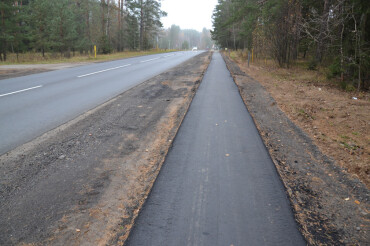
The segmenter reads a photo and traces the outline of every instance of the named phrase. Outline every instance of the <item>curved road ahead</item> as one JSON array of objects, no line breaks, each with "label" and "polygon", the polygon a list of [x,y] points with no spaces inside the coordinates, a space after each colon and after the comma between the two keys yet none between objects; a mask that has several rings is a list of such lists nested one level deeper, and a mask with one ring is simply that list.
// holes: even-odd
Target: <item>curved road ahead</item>
[{"label": "curved road ahead", "polygon": [[175,66],[199,54],[201,52],[173,52],[125,59],[76,67],[67,69],[37,74],[0,81],[0,155],[20,145],[29,141],[95,107],[116,96],[138,84]]},{"label": "curved road ahead", "polygon": [[152,190],[129,238],[128,245],[248,245],[293,245],[297,246],[306,244],[296,225],[284,188],[269,155],[229,73],[220,54],[216,52],[180,129]]}]

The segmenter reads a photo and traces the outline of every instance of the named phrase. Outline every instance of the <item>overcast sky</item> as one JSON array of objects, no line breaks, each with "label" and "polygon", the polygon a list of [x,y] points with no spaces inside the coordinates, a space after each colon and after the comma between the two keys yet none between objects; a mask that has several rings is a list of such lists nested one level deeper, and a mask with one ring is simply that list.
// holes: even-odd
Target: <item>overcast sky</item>
[{"label": "overcast sky", "polygon": [[200,31],[205,27],[208,29],[212,29],[212,17],[213,11],[217,3],[217,0],[162,0],[162,9],[168,13],[167,17],[162,18],[162,22],[165,28],[169,27],[173,24],[180,26],[181,29],[194,29]]}]

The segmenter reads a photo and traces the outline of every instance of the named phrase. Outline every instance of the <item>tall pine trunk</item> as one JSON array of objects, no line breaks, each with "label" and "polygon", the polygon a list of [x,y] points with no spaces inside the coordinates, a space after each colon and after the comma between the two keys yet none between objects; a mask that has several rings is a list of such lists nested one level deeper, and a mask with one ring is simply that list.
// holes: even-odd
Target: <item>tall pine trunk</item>
[{"label": "tall pine trunk", "polygon": [[143,0],[140,0],[140,34],[139,49],[142,50],[143,50],[144,36],[144,11]]},{"label": "tall pine trunk", "polygon": [[102,35],[104,35],[106,33],[105,28],[106,27],[105,20],[105,0],[101,0],[101,4],[102,12],[101,10],[102,16],[101,15],[102,20],[101,18],[102,31]]},{"label": "tall pine trunk", "polygon": [[316,50],[316,60],[317,62],[321,62],[323,57],[324,47],[325,29],[328,21],[329,15],[329,0],[325,0],[324,3],[323,14],[322,12],[320,27],[320,32],[318,36],[318,38]]},{"label": "tall pine trunk", "polygon": [[[89,13],[89,0],[85,0],[85,22],[86,28],[85,33],[86,37],[89,41],[90,42],[91,42],[90,28]],[[90,43],[90,47],[84,51],[88,53],[90,49],[91,53],[92,51],[91,43]]]},{"label": "tall pine trunk", "polygon": [[110,33],[109,29],[110,19],[109,21],[110,15],[110,10],[109,3],[110,5],[110,0],[107,0],[107,12],[106,27],[106,35],[108,38],[109,43],[110,41]]},{"label": "tall pine trunk", "polygon": [[[1,53],[3,54],[2,61],[6,61],[7,57],[6,50],[7,44],[6,40],[4,40],[2,45],[0,47],[1,48],[0,52],[0,56],[1,58]],[[1,11],[1,20],[2,30],[4,34],[5,32],[5,16],[4,18],[5,12],[3,8]]]}]

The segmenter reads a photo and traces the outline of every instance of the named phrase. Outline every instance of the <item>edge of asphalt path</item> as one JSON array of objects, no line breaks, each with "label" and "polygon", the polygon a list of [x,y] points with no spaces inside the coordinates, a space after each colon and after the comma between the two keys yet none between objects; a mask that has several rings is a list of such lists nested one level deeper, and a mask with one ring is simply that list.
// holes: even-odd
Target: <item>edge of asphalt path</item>
[{"label": "edge of asphalt path", "polygon": [[238,90],[220,54],[215,53],[201,84],[192,102],[189,110],[171,148],[150,194],[127,241],[127,245],[307,245],[298,229],[285,189],[257,130],[241,98]]},{"label": "edge of asphalt path", "polygon": [[24,244],[41,245],[48,244],[59,245],[68,244],[72,245],[89,244],[103,245],[124,243],[141,207],[149,193],[175,136],[209,64],[211,56],[210,51],[199,55],[173,68],[138,85],[96,108],[20,147],[0,156],[0,219],[0,244]]},{"label": "edge of asphalt path", "polygon": [[370,223],[369,189],[357,178],[352,176],[339,166],[329,157],[325,156],[303,130],[297,126],[282,112],[277,103],[260,83],[241,70],[238,64],[223,54],[227,66],[232,75],[241,95],[245,105],[250,113],[267,148],[283,183],[286,189],[293,208],[294,213],[301,230],[309,245],[367,245],[370,239],[370,235],[367,234]]}]

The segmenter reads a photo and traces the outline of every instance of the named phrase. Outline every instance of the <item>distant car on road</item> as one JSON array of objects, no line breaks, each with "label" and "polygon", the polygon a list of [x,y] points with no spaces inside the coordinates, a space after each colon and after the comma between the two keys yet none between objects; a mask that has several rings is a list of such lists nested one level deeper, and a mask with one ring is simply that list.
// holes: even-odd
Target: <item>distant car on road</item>
[{"label": "distant car on road", "polygon": [[193,51],[197,51],[199,49],[197,47],[193,47],[192,50]]}]

